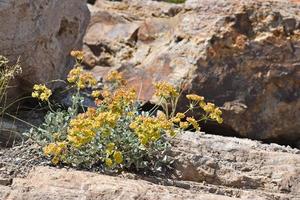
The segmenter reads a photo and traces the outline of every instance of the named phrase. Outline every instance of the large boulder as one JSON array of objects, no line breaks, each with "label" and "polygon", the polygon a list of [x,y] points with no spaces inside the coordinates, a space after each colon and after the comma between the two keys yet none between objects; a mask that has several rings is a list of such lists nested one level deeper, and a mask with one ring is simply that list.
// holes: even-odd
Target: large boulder
[{"label": "large boulder", "polygon": [[[37,0],[33,1],[29,0],[4,0],[0,2],[0,22],[1,26],[0,33],[0,55],[7,56],[13,64],[20,58],[20,64],[22,68],[22,73],[15,78],[11,84],[8,94],[8,98],[6,102],[14,102],[23,95],[31,93],[33,83],[45,83],[52,80],[63,79],[71,66],[72,61],[69,55],[70,51],[74,49],[78,49],[82,47],[82,40],[89,21],[90,15],[85,0]],[[1,130],[0,135],[0,145],[6,146],[16,140],[20,136],[16,133],[21,129],[16,130],[15,122],[8,126],[6,122],[2,122],[0,126]],[[48,84],[52,89],[58,86],[58,84],[53,84]]]},{"label": "large boulder", "polygon": [[51,80],[63,78],[68,70],[68,65],[70,65],[70,59],[69,54],[71,50],[82,48],[82,39],[89,21],[90,15],[85,0],[37,0],[33,1],[29,0],[2,0],[0,3],[0,22],[1,26],[0,35],[0,54],[8,57],[14,63],[20,56],[20,62],[23,72],[16,80],[12,94],[13,97],[20,96],[20,92],[29,92],[34,83],[44,83]]},{"label": "large boulder", "polygon": [[[299,129],[300,125],[300,100],[300,17],[299,13],[300,5],[297,1],[275,0],[271,1],[237,0],[187,0],[185,4],[170,4],[162,2],[133,0],[134,1],[112,2],[99,0],[91,7],[92,15],[91,23],[84,40],[84,46],[87,58],[86,63],[97,76],[102,77],[113,67],[124,72],[130,84],[141,91],[140,97],[146,101],[151,100],[153,95],[153,81],[166,80],[178,85],[185,79],[189,84],[185,89],[184,93],[192,92],[202,95],[222,108],[224,112],[224,126],[227,130],[231,130],[242,136],[256,139],[286,143],[295,145],[300,139]],[[182,101],[178,104],[184,109],[186,101]],[[105,30],[104,33],[98,30]]]}]

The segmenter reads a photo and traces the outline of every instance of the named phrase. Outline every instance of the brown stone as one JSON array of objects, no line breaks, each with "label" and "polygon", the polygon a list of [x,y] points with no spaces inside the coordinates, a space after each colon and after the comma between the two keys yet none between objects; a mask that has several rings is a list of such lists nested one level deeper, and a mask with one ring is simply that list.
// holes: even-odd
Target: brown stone
[{"label": "brown stone", "polygon": [[71,66],[69,52],[74,49],[80,49],[82,46],[82,39],[89,21],[90,15],[85,1],[79,0],[71,0],[61,1],[57,0],[49,1],[39,0],[35,1],[25,0],[5,0],[0,2],[0,22],[1,26],[0,35],[0,54],[8,57],[13,64],[19,56],[23,73],[15,80],[13,91],[13,97],[19,97],[24,91],[28,94],[31,90],[34,83],[44,83],[52,80],[65,78],[66,73]]},{"label": "brown stone", "polygon": [[[274,1],[206,0],[187,0],[185,4],[179,5],[180,11],[173,15],[166,15],[164,10],[170,9],[170,5],[162,2],[148,3],[139,0],[120,2],[111,2],[98,0],[93,9],[104,12],[116,17],[115,21],[125,20],[128,28],[134,26],[128,35],[98,43],[98,48],[99,55],[91,54],[98,59],[104,58],[110,62],[100,62],[105,66],[110,66],[124,72],[130,84],[140,91],[141,99],[147,101],[153,99],[153,81],[166,80],[178,86],[184,80],[188,82],[189,87],[185,88],[184,94],[191,92],[199,94],[222,108],[224,112],[224,126],[228,127],[242,136],[256,139],[281,142],[295,145],[300,139],[299,131],[300,105],[299,97],[300,79],[300,28],[299,4],[287,3],[283,0]],[[89,29],[85,38],[85,46],[90,46],[94,41],[103,39],[103,34],[94,34],[91,39],[89,32],[95,33],[95,29]],[[120,36],[123,31],[117,30],[118,24],[112,24],[110,30],[116,30]],[[187,102],[183,100],[179,103],[179,108],[185,108]],[[99,22],[97,26],[104,28],[106,23]],[[96,14],[92,14],[92,22],[96,20]],[[110,51],[101,51],[103,46]],[[141,12],[148,8],[149,12]],[[103,74],[94,73],[99,76],[103,76]]]}]

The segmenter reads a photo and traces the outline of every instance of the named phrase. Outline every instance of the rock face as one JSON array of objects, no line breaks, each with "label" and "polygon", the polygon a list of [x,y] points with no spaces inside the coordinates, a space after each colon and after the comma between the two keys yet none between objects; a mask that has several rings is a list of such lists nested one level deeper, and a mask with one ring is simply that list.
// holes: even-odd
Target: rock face
[{"label": "rock face", "polygon": [[[193,92],[204,96],[223,108],[225,121],[224,125],[229,127],[242,136],[256,139],[289,143],[294,144],[300,141],[299,127],[300,109],[300,17],[299,13],[300,5],[293,1],[287,4],[285,0],[272,1],[208,0],[187,0],[185,4],[170,4],[162,2],[134,0],[119,2],[113,2],[98,0],[95,5],[90,7],[92,14],[91,22],[84,40],[84,47],[86,55],[86,63],[98,77],[103,77],[112,67],[124,72],[130,84],[136,87],[141,93],[140,97],[146,101],[152,99],[153,92],[152,81],[167,80],[177,85],[184,80],[189,83],[184,93]],[[186,101],[181,101],[179,105],[185,105]]]},{"label": "rock face", "polygon": [[274,144],[269,145],[245,139],[232,138],[198,133],[186,132],[173,140],[174,145],[170,155],[176,158],[175,169],[170,177],[147,177],[124,173],[118,176],[108,176],[95,173],[45,167],[38,167],[30,172],[26,178],[14,178],[10,187],[6,186],[8,181],[3,180],[1,185],[1,172],[0,176],[0,199],[30,199],[34,200],[55,199],[143,199],[151,200],[162,199],[183,199],[232,200],[236,199],[259,200],[298,200],[300,196],[300,151]]},{"label": "rock face", "polygon": [[[176,174],[177,179],[186,181],[203,182],[215,186],[223,186],[223,192],[220,188],[221,193],[228,193],[236,196],[242,198],[246,196],[253,199],[296,199],[300,198],[300,179],[298,175],[300,172],[300,151],[275,144],[268,145],[247,139],[243,139],[201,134],[187,132],[177,137],[174,141],[174,147],[172,153],[176,160]],[[210,190],[218,190],[216,187]],[[251,190],[255,190],[252,195]]]},{"label": "rock face", "polygon": [[38,0],[34,1],[26,0],[2,0],[0,3],[0,22],[1,26],[0,35],[0,54],[7,56],[13,63],[19,56],[23,72],[17,79],[14,86],[13,97],[19,96],[21,92],[26,92],[31,91],[31,88],[34,83],[44,83],[51,80],[63,78],[67,71],[70,64],[69,54],[71,50],[81,48],[82,44],[82,39],[89,21],[90,15],[85,0],[68,0],[64,1],[56,0]]},{"label": "rock face", "polygon": [[[40,200],[47,199],[51,200],[62,199],[78,200],[85,199],[101,200],[116,199],[126,199],[130,200],[137,199],[153,200],[158,199],[177,199],[181,200],[190,199],[199,199],[215,200],[213,199],[227,200],[236,199],[233,198],[217,195],[201,193],[199,194],[190,192],[181,188],[171,187],[166,187],[152,184],[142,180],[127,180],[123,178],[118,178],[86,172],[61,170],[51,169],[43,167],[39,167],[29,175],[29,177],[25,179],[15,179],[11,191],[6,187],[0,191],[0,197],[3,197],[7,199],[25,199]],[[28,191],[23,189],[28,188]]]}]

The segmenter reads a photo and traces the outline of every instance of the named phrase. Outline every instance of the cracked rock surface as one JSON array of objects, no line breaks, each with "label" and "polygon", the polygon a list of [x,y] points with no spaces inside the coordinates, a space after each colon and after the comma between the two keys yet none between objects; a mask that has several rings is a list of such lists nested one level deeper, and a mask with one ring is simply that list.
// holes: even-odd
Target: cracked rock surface
[{"label": "cracked rock surface", "polygon": [[[10,177],[0,172],[0,199],[31,199],[35,200],[54,199],[147,199],[212,199],[229,200],[237,199],[284,200],[299,200],[300,196],[300,150],[274,144],[264,144],[250,140],[212,135],[201,133],[186,132],[172,140],[173,146],[170,155],[176,159],[174,172],[168,177],[148,177],[125,173],[114,176],[109,176],[91,172],[78,171],[71,169],[62,169],[39,166],[47,163],[37,157],[30,161],[32,165],[27,165],[27,173],[12,174],[10,182],[3,182]],[[25,150],[19,151],[23,148],[17,148],[13,151],[2,151],[0,157],[2,168],[12,164],[16,165],[16,169],[25,163],[29,150],[31,155],[37,155],[34,147],[26,146]]]}]

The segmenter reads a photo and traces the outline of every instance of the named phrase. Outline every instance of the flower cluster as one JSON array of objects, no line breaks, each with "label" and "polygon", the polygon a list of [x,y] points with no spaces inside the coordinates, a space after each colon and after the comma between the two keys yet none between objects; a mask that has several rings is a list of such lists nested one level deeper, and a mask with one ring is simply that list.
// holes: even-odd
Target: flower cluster
[{"label": "flower cluster", "polygon": [[105,162],[106,166],[111,168],[115,165],[118,165],[123,163],[123,156],[121,151],[116,150],[116,146],[115,143],[111,142],[106,145],[106,155]]},{"label": "flower cluster", "polygon": [[155,91],[155,95],[162,98],[167,99],[171,98],[172,97],[178,97],[179,95],[179,94],[175,87],[170,84],[166,82],[163,81],[161,82],[154,83]]},{"label": "flower cluster", "polygon": [[43,148],[43,151],[46,156],[51,156],[53,157],[51,161],[52,161],[53,164],[58,164],[63,153],[63,152],[66,148],[67,143],[65,142],[58,142],[56,143],[51,143],[47,145]]},{"label": "flower cluster", "polygon": [[49,89],[43,84],[38,84],[40,85],[35,84],[33,88],[35,90],[32,93],[32,97],[35,98],[37,98],[41,100],[42,101],[48,101],[50,96],[52,95],[52,91]]},{"label": "flower cluster", "polygon": [[223,120],[221,116],[222,114],[222,110],[221,112],[220,108],[216,107],[215,104],[211,103],[206,103],[208,104],[200,104],[200,107],[208,114],[209,118],[210,118],[217,121],[219,124],[223,123]]},{"label": "flower cluster", "polygon": [[94,109],[90,108],[86,113],[79,114],[78,116],[70,121],[70,123],[68,131],[68,139],[74,146],[79,147],[80,147],[92,141],[99,132],[101,132],[102,133],[98,136],[105,138],[109,136],[111,132],[111,128],[112,129],[116,126],[117,120],[118,120],[120,116],[118,113],[109,112],[98,112]]},{"label": "flower cluster", "polygon": [[76,58],[77,61],[82,61],[84,58],[84,53],[81,51],[71,51],[70,55],[75,58]]},{"label": "flower cluster", "polygon": [[164,116],[166,115],[161,115],[157,117],[151,116],[139,116],[130,124],[130,128],[133,129],[139,138],[140,142],[145,146],[148,146],[150,142],[155,142],[160,139],[162,134],[165,132],[171,135],[175,135],[173,128],[173,123]]},{"label": "flower cluster", "polygon": [[92,87],[96,85],[97,83],[97,81],[93,75],[89,72],[85,72],[82,67],[77,67],[75,68],[74,68],[69,72],[68,77],[67,79],[69,83],[74,84],[76,85],[78,89],[83,89],[88,87]]},{"label": "flower cluster", "polygon": [[122,74],[116,71],[111,71],[107,76],[107,81],[114,82],[114,81],[116,82],[120,82],[120,83],[124,81]]}]

